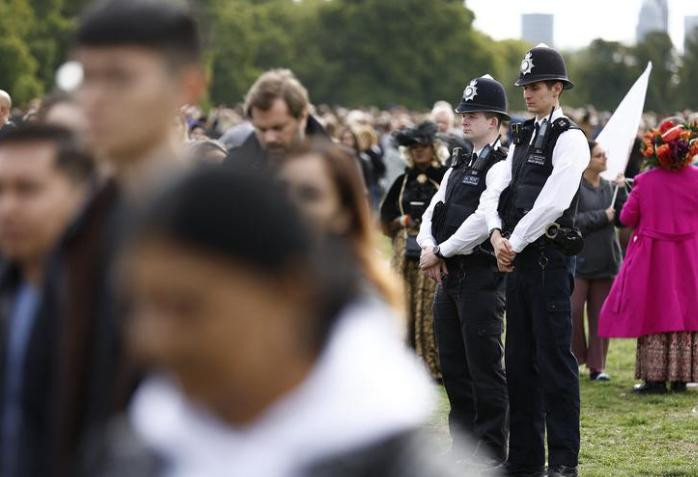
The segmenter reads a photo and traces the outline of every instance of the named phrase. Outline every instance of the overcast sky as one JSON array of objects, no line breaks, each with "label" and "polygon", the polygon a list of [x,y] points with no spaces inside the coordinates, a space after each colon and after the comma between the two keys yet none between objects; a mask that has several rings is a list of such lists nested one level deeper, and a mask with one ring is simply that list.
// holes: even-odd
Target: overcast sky
[{"label": "overcast sky", "polygon": [[[635,32],[642,0],[466,0],[466,5],[476,14],[475,27],[496,39],[520,38],[521,30],[521,13],[554,13],[554,36],[555,46],[563,49],[584,47],[596,38],[600,38],[632,44],[635,40]],[[688,15],[698,15],[698,0],[668,0],[669,12],[669,32],[676,47],[681,51],[683,47],[684,27],[684,17]]]}]

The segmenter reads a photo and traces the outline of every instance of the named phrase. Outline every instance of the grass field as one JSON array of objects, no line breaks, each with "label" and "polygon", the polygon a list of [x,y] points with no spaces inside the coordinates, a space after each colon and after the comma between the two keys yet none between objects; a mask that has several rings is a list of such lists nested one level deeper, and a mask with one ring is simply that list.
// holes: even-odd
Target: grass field
[{"label": "grass field", "polygon": [[[580,476],[585,477],[632,477],[641,476],[674,477],[698,477],[698,389],[694,388],[683,394],[670,394],[663,396],[636,396],[630,390],[634,382],[635,340],[616,340],[611,343],[606,370],[613,377],[609,383],[590,382],[585,369],[580,379],[582,408],[581,423],[582,443],[580,457]],[[448,443],[447,415],[448,403],[442,391],[439,410],[433,421],[433,428],[446,447]]]}]

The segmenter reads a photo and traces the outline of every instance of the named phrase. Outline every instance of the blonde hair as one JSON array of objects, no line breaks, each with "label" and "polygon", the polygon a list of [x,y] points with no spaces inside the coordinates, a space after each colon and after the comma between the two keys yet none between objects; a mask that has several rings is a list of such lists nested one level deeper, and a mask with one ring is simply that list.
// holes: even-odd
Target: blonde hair
[{"label": "blonde hair", "polygon": [[378,144],[378,139],[377,135],[375,131],[371,126],[365,125],[360,125],[355,128],[354,131],[358,141],[359,148],[361,151],[365,151]]}]

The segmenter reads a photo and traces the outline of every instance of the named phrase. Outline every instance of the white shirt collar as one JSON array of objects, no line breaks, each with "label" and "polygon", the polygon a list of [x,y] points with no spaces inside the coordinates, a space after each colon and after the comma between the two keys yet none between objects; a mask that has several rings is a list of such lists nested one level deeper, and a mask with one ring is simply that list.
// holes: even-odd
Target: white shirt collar
[{"label": "white shirt collar", "polygon": [[[501,136],[498,136],[497,138],[491,145],[493,149],[496,149],[497,145],[501,143]],[[473,152],[479,156],[481,152],[484,148],[486,146],[483,146],[483,147],[476,150],[474,148]]]},{"label": "white shirt collar", "polygon": [[559,108],[556,108],[551,117],[549,114],[539,119],[535,119],[535,124],[536,124],[540,125],[544,119],[548,119],[550,116],[550,122],[552,122],[556,120],[561,117],[565,116],[561,107],[557,107]]}]

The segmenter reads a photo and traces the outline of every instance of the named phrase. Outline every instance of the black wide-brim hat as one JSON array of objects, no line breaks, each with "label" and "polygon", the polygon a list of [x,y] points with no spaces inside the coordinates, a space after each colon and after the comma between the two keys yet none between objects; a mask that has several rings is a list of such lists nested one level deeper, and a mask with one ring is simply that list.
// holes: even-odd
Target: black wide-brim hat
[{"label": "black wide-brim hat", "polygon": [[511,118],[507,112],[507,99],[505,90],[502,84],[497,81],[489,75],[485,75],[481,77],[473,79],[466,87],[460,102],[454,112],[461,114],[469,112],[485,112],[496,113],[508,120]]},{"label": "black wide-brim hat", "polygon": [[544,44],[541,44],[528,51],[521,63],[519,78],[514,84],[520,86],[542,81],[562,81],[564,89],[572,89],[575,85],[569,80],[565,62],[560,53]]},{"label": "black wide-brim hat", "polygon": [[425,121],[414,127],[402,129],[394,133],[395,142],[400,146],[409,147],[419,145],[429,145],[435,142],[438,129],[437,125],[430,121]]}]

